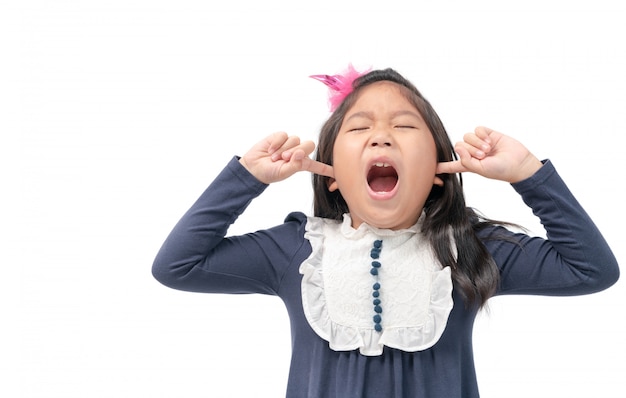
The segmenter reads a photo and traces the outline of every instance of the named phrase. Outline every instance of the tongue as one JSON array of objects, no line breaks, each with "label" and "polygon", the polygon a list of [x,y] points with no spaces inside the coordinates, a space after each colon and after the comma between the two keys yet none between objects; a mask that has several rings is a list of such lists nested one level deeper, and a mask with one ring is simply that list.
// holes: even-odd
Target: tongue
[{"label": "tongue", "polygon": [[388,192],[392,190],[395,186],[397,182],[397,177],[393,176],[389,176],[385,177],[377,177],[368,182],[371,188],[374,192]]}]

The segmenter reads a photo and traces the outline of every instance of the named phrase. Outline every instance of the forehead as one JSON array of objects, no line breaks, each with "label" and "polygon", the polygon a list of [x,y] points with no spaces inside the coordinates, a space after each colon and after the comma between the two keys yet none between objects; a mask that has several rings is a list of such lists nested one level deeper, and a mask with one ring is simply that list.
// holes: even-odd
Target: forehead
[{"label": "forehead", "polygon": [[364,87],[358,92],[354,102],[347,111],[344,117],[344,122],[359,116],[365,116],[371,119],[382,117],[393,117],[405,115],[409,116],[413,116],[423,122],[423,117],[419,109],[409,98],[412,97],[409,89],[396,83],[388,81],[380,81]]},{"label": "forehead", "polygon": [[360,90],[354,103],[347,113],[349,113],[359,107],[377,107],[375,108],[397,106],[410,108],[412,110],[418,110],[409,99],[409,93],[407,88],[396,83],[388,81],[380,81],[368,85]]}]

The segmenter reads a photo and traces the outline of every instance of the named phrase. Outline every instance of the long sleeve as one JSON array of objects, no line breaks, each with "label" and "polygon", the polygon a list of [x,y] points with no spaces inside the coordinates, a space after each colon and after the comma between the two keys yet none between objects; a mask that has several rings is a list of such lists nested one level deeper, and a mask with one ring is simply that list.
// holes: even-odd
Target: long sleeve
[{"label": "long sleeve", "polygon": [[164,285],[180,290],[216,293],[252,293],[277,294],[282,278],[302,240],[302,232],[297,232],[302,228],[305,221],[296,215],[290,215],[284,223],[274,228],[234,237],[225,237],[229,227],[245,209],[267,186],[256,179],[233,158],[176,225],[163,244],[154,261],[152,269],[153,276]]},{"label": "long sleeve", "polygon": [[510,239],[516,242],[499,239],[484,239],[486,244],[501,271],[501,284],[498,294],[576,295],[593,293],[607,288],[616,282],[619,277],[619,270],[617,261],[607,243],[591,219],[571,193],[549,160],[533,177],[512,185],[540,220],[546,231],[546,239],[519,234],[511,234]]}]

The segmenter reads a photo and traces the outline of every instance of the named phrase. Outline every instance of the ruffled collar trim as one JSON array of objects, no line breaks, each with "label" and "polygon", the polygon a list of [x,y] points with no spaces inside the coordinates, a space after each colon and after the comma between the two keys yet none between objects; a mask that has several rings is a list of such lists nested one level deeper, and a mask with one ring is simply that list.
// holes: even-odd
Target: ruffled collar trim
[{"label": "ruffled collar trim", "polygon": [[[358,349],[364,355],[381,355],[385,346],[411,352],[425,350],[436,344],[445,329],[452,306],[452,283],[450,267],[439,264],[421,230],[424,213],[415,225],[407,229],[399,230],[379,229],[363,223],[356,229],[352,228],[350,215],[345,213],[343,222],[315,217],[308,217],[305,235],[312,247],[312,253],[301,265],[303,310],[310,326],[320,337],[329,342],[330,348],[336,351],[348,351]],[[374,330],[372,298],[372,285],[374,281],[370,272],[370,252],[373,240],[383,240],[383,247],[380,257],[380,297],[382,310],[382,332]]]}]

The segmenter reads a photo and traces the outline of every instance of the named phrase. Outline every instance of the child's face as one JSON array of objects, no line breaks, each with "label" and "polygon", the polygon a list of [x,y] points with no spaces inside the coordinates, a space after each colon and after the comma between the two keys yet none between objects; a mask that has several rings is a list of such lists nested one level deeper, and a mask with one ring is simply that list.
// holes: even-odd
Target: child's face
[{"label": "child's face", "polygon": [[371,84],[363,89],[354,105],[347,111],[333,147],[333,161],[334,179],[330,180],[329,189],[333,191],[338,189],[348,205],[354,229],[364,222],[377,228],[402,229],[410,227],[417,222],[433,184],[441,182],[435,176],[437,162],[436,147],[432,134],[416,108],[404,97],[395,83],[383,81]]}]

